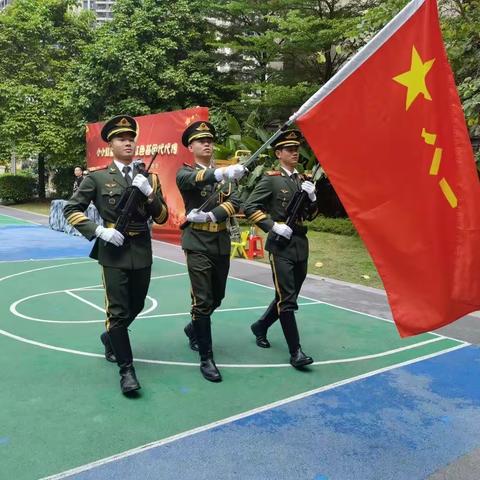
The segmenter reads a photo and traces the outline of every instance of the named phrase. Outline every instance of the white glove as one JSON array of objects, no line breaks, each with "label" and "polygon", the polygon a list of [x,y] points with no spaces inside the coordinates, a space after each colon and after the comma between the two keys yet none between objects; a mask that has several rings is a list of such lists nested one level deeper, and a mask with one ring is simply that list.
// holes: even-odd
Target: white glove
[{"label": "white glove", "polygon": [[310,200],[312,202],[316,201],[315,185],[311,182],[309,181],[304,181],[301,185],[301,189],[307,193]]},{"label": "white glove", "polygon": [[247,171],[243,165],[240,164],[230,165],[231,166],[221,168],[217,168],[214,172],[217,182],[220,182],[222,180],[232,181],[233,180],[237,180],[243,177]]},{"label": "white glove", "polygon": [[137,174],[134,178],[132,182],[132,186],[137,187],[144,195],[148,197],[153,192],[153,188],[152,187],[149,183],[147,178],[143,175],[141,174]]},{"label": "white glove", "polygon": [[124,236],[117,230],[113,228],[106,228],[102,226],[97,226],[95,231],[95,235],[105,241],[113,244],[118,247],[123,245],[124,241]]},{"label": "white glove", "polygon": [[277,234],[288,239],[290,239],[292,235],[293,231],[292,230],[288,225],[284,224],[280,224],[276,222],[275,222],[272,228],[272,231]]},{"label": "white glove", "polygon": [[210,214],[206,212],[200,211],[197,209],[192,209],[188,214],[186,217],[186,220],[192,223],[204,223],[211,219]]},{"label": "white glove", "polygon": [[245,167],[243,165],[239,164],[234,164],[236,165],[231,165],[226,168],[226,175],[225,175],[227,180],[237,180],[241,178],[245,175],[246,171]]},{"label": "white glove", "polygon": [[216,181],[219,182],[220,182],[226,178],[226,176],[225,178],[227,168],[226,167],[223,167],[215,169],[214,173]]}]

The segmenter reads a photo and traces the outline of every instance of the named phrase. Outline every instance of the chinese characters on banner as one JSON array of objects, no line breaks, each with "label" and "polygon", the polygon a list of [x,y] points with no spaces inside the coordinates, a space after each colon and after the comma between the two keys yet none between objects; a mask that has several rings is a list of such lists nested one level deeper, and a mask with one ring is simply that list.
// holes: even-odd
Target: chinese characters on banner
[{"label": "chinese characters on banner", "polygon": [[[181,144],[181,136],[187,125],[198,120],[208,120],[208,109],[203,106],[184,110],[135,117],[139,127],[136,150],[134,158],[142,159],[148,165],[150,159],[155,151],[159,151],[155,161],[151,168],[151,172],[156,173],[160,180],[163,194],[169,209],[169,218],[165,226],[154,226],[154,237],[178,242],[180,234],[179,226],[184,220],[184,204],[175,182],[176,173],[183,163],[192,163],[192,154]],[[99,122],[88,125],[86,134],[87,150],[87,164],[89,169],[93,170],[107,166],[112,162],[112,155],[108,144],[101,140],[100,133],[103,123]]]}]

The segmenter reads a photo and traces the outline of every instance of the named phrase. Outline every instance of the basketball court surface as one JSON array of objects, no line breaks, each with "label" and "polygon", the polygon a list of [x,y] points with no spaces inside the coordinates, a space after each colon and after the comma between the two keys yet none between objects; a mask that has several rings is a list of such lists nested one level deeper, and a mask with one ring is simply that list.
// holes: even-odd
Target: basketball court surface
[{"label": "basketball court surface", "polygon": [[99,266],[87,257],[92,245],[84,239],[49,230],[48,218],[0,206],[0,348],[1,368],[0,478],[5,480],[50,479],[258,479],[363,480],[480,479],[480,348],[479,316],[471,315],[442,330],[401,340],[391,318],[384,292],[309,275],[299,300],[298,322],[304,351],[315,359],[314,365],[301,371],[292,369],[280,326],[276,323],[269,332],[272,349],[258,349],[248,326],[259,317],[274,296],[269,266],[242,260],[233,260],[225,300],[212,318],[215,359],[223,375],[223,383],[215,384],[205,381],[198,370],[198,354],[190,350],[182,328],[189,320],[190,287],[181,249],[155,240],[152,279],[145,309],[130,328],[137,373],[143,388],[138,398],[125,398],[119,391],[117,367],[105,361],[99,337],[104,327],[104,298]]}]

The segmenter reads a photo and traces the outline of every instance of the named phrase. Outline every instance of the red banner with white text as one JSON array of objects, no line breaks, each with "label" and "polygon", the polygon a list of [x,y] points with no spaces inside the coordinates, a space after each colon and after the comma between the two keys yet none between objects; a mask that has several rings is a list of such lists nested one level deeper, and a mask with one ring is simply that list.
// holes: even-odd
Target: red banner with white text
[{"label": "red banner with white text", "polygon": [[[189,109],[148,115],[135,118],[138,123],[139,131],[134,159],[143,159],[147,165],[154,152],[158,150],[158,154],[151,168],[151,172],[156,173],[160,181],[164,197],[169,209],[169,218],[166,224],[162,226],[154,226],[154,238],[179,242],[180,233],[179,226],[184,220],[184,204],[175,182],[176,173],[183,163],[191,163],[192,159],[191,154],[181,143],[181,136],[187,125],[198,120],[208,120],[208,108],[202,107],[196,107]],[[100,134],[103,122],[88,124],[86,133],[87,155],[87,165],[90,170],[103,168],[111,163],[113,157],[109,145],[102,140]]]}]

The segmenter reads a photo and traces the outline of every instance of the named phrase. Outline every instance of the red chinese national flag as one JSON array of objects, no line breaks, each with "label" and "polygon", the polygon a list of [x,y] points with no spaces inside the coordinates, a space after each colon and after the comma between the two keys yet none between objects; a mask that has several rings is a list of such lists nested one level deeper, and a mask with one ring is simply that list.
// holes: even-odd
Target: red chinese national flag
[{"label": "red chinese national flag", "polygon": [[480,308],[480,187],[463,113],[442,41],[435,0],[414,0],[293,116],[321,162],[347,211],[370,252],[385,286],[395,322],[402,337],[438,328]]}]

